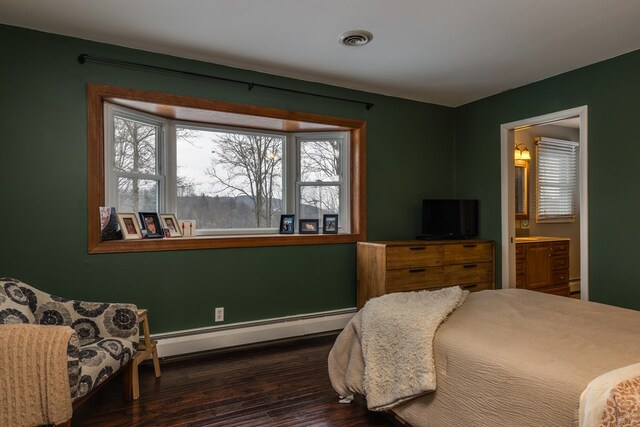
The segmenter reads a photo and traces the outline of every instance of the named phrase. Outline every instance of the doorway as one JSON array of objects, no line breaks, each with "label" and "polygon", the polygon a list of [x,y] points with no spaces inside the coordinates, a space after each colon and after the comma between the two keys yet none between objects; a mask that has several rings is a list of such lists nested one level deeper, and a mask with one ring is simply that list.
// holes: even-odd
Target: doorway
[{"label": "doorway", "polygon": [[521,120],[501,125],[501,233],[502,288],[516,288],[516,282],[515,240],[516,234],[515,169],[514,149],[516,141],[515,135],[517,131],[537,126],[548,125],[552,123],[568,120],[576,120],[579,127],[578,176],[579,220],[580,298],[588,301],[589,278],[588,273],[588,210],[587,139],[587,105],[575,108]]}]

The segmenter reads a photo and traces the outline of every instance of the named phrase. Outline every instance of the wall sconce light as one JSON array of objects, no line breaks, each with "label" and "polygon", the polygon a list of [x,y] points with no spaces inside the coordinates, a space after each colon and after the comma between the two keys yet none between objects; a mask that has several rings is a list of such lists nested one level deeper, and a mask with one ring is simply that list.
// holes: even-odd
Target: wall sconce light
[{"label": "wall sconce light", "polygon": [[525,144],[521,143],[516,143],[515,146],[514,154],[514,158],[517,160],[531,160],[530,152],[529,151]]}]

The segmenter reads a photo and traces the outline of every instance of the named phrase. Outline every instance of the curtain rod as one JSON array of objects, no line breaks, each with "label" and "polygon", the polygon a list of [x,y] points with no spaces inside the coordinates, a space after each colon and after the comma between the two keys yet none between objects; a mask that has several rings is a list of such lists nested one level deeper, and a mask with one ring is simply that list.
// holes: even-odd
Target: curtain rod
[{"label": "curtain rod", "polygon": [[316,97],[333,100],[364,105],[368,111],[375,105],[373,103],[338,97],[303,91],[244,81],[240,80],[211,75],[145,64],[92,55],[86,54],[80,54],[77,59],[80,64],[84,64],[88,62],[100,63],[127,67],[137,69],[175,74],[201,78],[220,81],[243,85],[247,86],[248,90],[252,90],[255,87],[268,89]]}]

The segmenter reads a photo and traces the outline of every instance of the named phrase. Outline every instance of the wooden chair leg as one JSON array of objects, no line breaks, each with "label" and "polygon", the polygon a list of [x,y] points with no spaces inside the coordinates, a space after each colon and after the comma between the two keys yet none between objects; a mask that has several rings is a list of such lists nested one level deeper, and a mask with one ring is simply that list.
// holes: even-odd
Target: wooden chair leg
[{"label": "wooden chair leg", "polygon": [[124,394],[125,400],[129,402],[138,398],[139,397],[138,380],[137,371],[138,373],[137,365],[135,360],[131,360],[124,369],[125,369],[122,374],[124,389]]},{"label": "wooden chair leg", "polygon": [[158,378],[161,376],[160,366],[159,363],[158,352],[156,344],[154,343],[152,355],[153,357],[153,363],[154,367],[155,377]]}]

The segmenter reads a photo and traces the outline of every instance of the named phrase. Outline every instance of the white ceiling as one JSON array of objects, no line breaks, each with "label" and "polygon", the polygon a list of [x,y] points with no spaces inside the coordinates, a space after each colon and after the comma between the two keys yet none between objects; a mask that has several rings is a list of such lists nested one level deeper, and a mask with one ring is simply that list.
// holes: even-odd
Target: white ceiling
[{"label": "white ceiling", "polygon": [[[0,0],[0,23],[24,27],[290,77],[449,106],[456,106],[632,51],[640,48],[640,0],[281,0]],[[354,29],[364,29],[374,33],[373,41],[365,47],[349,48],[337,44],[339,33]]]}]

